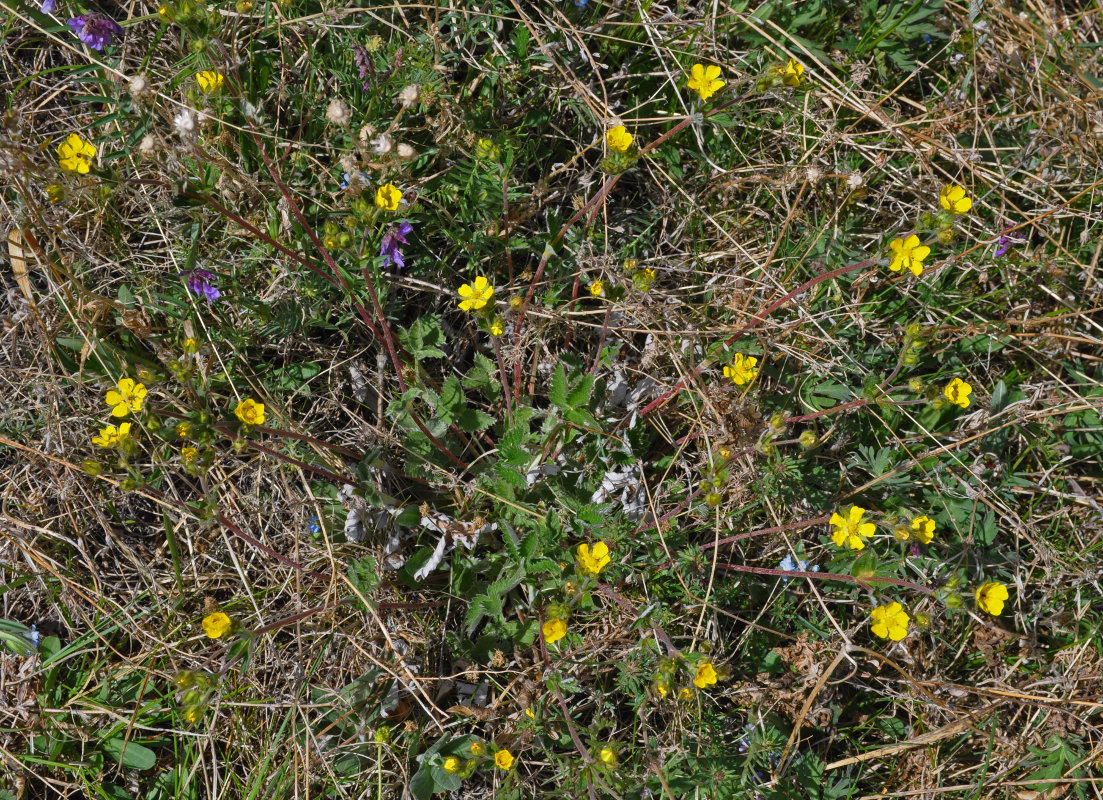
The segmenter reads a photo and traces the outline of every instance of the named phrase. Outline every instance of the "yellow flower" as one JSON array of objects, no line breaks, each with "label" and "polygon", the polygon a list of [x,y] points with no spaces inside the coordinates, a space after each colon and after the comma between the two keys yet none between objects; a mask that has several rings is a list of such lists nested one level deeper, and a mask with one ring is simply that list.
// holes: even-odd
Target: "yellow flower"
[{"label": "yellow flower", "polygon": [[890,270],[898,273],[905,266],[917,277],[923,273],[923,261],[931,252],[930,248],[921,244],[918,236],[913,234],[905,240],[898,238],[893,240],[890,245],[893,255],[890,265]]},{"label": "yellow flower", "polygon": [[803,81],[804,66],[791,57],[784,67],[777,68],[777,72],[781,75],[782,82],[787,86],[794,87],[798,87]]},{"label": "yellow flower", "polygon": [[232,626],[232,621],[224,612],[215,612],[205,617],[202,621],[202,625],[207,636],[212,639],[216,639],[220,638],[228,632]]},{"label": "yellow flower", "polygon": [[654,687],[661,699],[665,699],[669,692],[669,685],[665,681],[659,680],[655,680]]},{"label": "yellow flower", "polygon": [[605,746],[599,751],[598,758],[601,762],[607,766],[615,766],[617,762],[617,756],[615,750],[609,746]]},{"label": "yellow flower", "polygon": [[246,399],[238,404],[235,409],[235,414],[240,421],[249,425],[262,425],[265,421],[265,406],[251,399]]},{"label": "yellow flower", "polygon": [[186,438],[190,437],[192,430],[191,424],[187,422],[181,422],[176,425],[175,430],[177,436],[181,438]]},{"label": "yellow flower", "polygon": [[705,689],[717,683],[718,677],[717,671],[712,663],[708,661],[704,661],[698,666],[696,674],[693,680],[694,685],[701,689]]},{"label": "yellow flower", "polygon": [[873,625],[871,629],[874,634],[881,638],[888,638],[894,641],[899,641],[907,635],[909,616],[898,602],[894,602],[889,605],[876,607],[872,612]]},{"label": "yellow flower", "polygon": [[604,542],[599,541],[591,548],[586,542],[577,546],[576,554],[580,567],[586,572],[596,576],[610,563],[609,548]]},{"label": "yellow flower", "polygon": [[101,447],[112,447],[128,437],[130,432],[131,425],[128,421],[120,424],[117,429],[115,425],[108,425],[100,430],[99,436],[93,436],[92,443]]},{"label": "yellow flower", "polygon": [[58,149],[60,166],[66,170],[85,174],[90,171],[91,159],[95,157],[97,150],[91,143],[84,140],[76,133],[71,133],[64,142],[59,145]]},{"label": "yellow flower", "polygon": [[731,378],[737,386],[745,385],[754,379],[758,373],[756,366],[758,362],[756,357],[746,356],[741,353],[736,353],[732,364],[723,368],[723,373],[725,377]]},{"label": "yellow flower", "polygon": [[1002,613],[1005,603],[1009,597],[1008,590],[1004,584],[997,582],[988,582],[977,588],[975,595],[978,606],[984,611],[994,616],[998,616]]},{"label": "yellow flower", "polygon": [[457,290],[461,300],[458,305],[461,310],[466,311],[482,309],[494,294],[494,288],[484,276],[477,276],[471,284],[464,284]]},{"label": "yellow flower", "polygon": [[590,294],[595,297],[603,297],[605,294],[605,287],[603,281],[598,280],[591,283],[589,287]]},{"label": "yellow flower", "polygon": [[197,73],[196,78],[200,90],[206,93],[211,93],[221,88],[224,82],[224,76],[216,71],[212,70],[207,70]]},{"label": "yellow flower", "polygon": [[529,718],[535,720],[535,714],[531,708],[527,708],[523,711]]},{"label": "yellow flower", "polygon": [[691,75],[686,85],[690,89],[698,93],[702,101],[706,101],[717,91],[725,85],[725,81],[719,78],[722,68],[712,65],[706,67],[701,64],[695,64],[691,69]]},{"label": "yellow flower", "polygon": [[375,197],[375,203],[377,207],[390,211],[396,211],[402,198],[402,194],[400,190],[392,184],[388,183],[378,188]]},{"label": "yellow flower", "polygon": [[447,757],[443,763],[443,769],[449,772],[456,772],[460,769],[461,763],[459,759],[455,757]]},{"label": "yellow flower", "polygon": [[687,687],[684,687],[679,690],[678,697],[679,700],[686,701],[690,700],[693,696],[692,690]]},{"label": "yellow flower", "polygon": [[649,291],[653,284],[656,278],[656,274],[654,270],[650,268],[643,268],[632,275],[634,286],[639,290],[643,292]]},{"label": "yellow flower", "polygon": [[968,395],[972,393],[972,386],[959,378],[954,378],[944,389],[943,394],[952,404],[957,405],[964,409],[969,407],[971,401]]},{"label": "yellow flower", "polygon": [[473,756],[479,756],[483,754],[485,748],[482,743],[477,741],[473,741],[470,745],[470,751]]},{"label": "yellow flower", "polygon": [[106,403],[112,407],[112,417],[123,417],[130,413],[140,411],[148,390],[144,385],[128,378],[122,378],[117,385],[117,390],[109,390],[106,394]]},{"label": "yellow flower", "polygon": [[495,763],[498,767],[504,770],[509,770],[512,766],[515,759],[508,749],[499,749],[494,756]]},{"label": "yellow flower", "polygon": [[606,135],[606,140],[610,149],[616,152],[623,153],[627,151],[633,142],[633,138],[624,125],[617,125],[609,130]]},{"label": "yellow flower", "polygon": [[184,715],[185,720],[189,723],[195,723],[200,719],[203,713],[203,707],[199,704],[190,706],[185,710]]},{"label": "yellow flower", "polygon": [[198,453],[197,448],[190,446],[186,446],[181,449],[181,456],[185,466],[191,466],[196,460]]},{"label": "yellow flower", "polygon": [[940,204],[943,209],[955,215],[962,215],[966,213],[971,209],[973,201],[966,194],[964,188],[951,184],[943,187],[940,193]]},{"label": "yellow flower", "polygon": [[499,317],[495,317],[491,322],[489,326],[489,331],[492,336],[501,336],[504,332],[504,321]]},{"label": "yellow flower", "polygon": [[866,547],[863,540],[873,535],[876,529],[874,523],[862,523],[861,519],[867,510],[854,506],[849,509],[848,517],[845,518],[836,512],[832,514],[829,523],[836,528],[831,534],[831,538],[837,546],[841,547],[845,545],[854,550],[860,550]]},{"label": "yellow flower", "polygon": [[923,544],[929,544],[933,539],[936,525],[934,521],[925,515],[922,515],[911,520],[910,525],[910,533]]},{"label": "yellow flower", "polygon": [[564,620],[556,618],[552,618],[543,623],[542,628],[542,633],[547,644],[552,644],[565,636],[567,629],[567,624]]}]

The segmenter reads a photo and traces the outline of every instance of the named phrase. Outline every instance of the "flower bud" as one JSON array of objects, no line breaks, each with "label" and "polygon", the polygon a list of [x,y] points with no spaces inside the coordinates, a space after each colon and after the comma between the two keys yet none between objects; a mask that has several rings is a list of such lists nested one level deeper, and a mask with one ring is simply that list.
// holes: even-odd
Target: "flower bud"
[{"label": "flower bud", "polygon": [[815,446],[817,439],[816,434],[810,430],[805,430],[800,434],[799,441],[800,446],[806,449],[810,449]]},{"label": "flower bud", "polygon": [[402,89],[398,94],[397,101],[404,109],[408,109],[417,104],[420,94],[419,86],[415,84],[409,84]]},{"label": "flower bud", "polygon": [[345,127],[349,124],[350,118],[350,113],[346,104],[340,98],[335,98],[329,102],[325,115],[328,122],[341,127]]},{"label": "flower bud", "polygon": [[373,150],[377,155],[385,155],[390,153],[394,150],[395,146],[393,137],[386,133],[381,133],[375,138],[370,143]]},{"label": "flower bud", "polygon": [[149,91],[149,84],[145,74],[139,74],[134,76],[129,80],[128,87],[128,92],[134,100],[138,100],[144,96]]}]

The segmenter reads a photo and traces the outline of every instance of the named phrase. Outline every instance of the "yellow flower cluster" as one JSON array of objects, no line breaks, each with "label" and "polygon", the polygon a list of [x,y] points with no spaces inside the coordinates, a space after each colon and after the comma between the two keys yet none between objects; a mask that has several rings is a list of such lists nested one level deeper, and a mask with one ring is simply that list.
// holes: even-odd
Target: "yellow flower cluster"
[{"label": "yellow flower cluster", "polygon": [[541,630],[546,644],[552,644],[563,638],[567,632],[567,622],[563,619],[556,617],[552,617],[543,623]]},{"label": "yellow flower cluster", "polygon": [[91,161],[97,154],[95,146],[81,138],[78,134],[72,133],[58,146],[59,164],[65,170],[85,174],[90,171]]},{"label": "yellow flower cluster", "polygon": [[958,378],[954,378],[944,389],[943,393],[946,399],[951,403],[964,409],[969,407],[971,402],[969,396],[972,392],[972,387],[966,382]]},{"label": "yellow flower cluster", "polygon": [[464,311],[478,311],[488,304],[494,293],[494,288],[485,276],[477,276],[471,284],[462,284],[457,291],[460,297],[459,308]]},{"label": "yellow flower cluster", "polygon": [[867,510],[853,505],[845,518],[837,512],[832,514],[829,523],[835,529],[831,534],[832,541],[839,547],[846,546],[853,550],[862,550],[865,546],[864,540],[872,536],[876,529],[875,524],[861,521]]},{"label": "yellow flower cluster", "polygon": [[247,399],[238,403],[235,409],[235,414],[242,423],[249,425],[263,425],[265,421],[265,408],[264,404],[251,399]]},{"label": "yellow flower cluster", "polygon": [[233,623],[230,617],[222,612],[215,612],[205,617],[202,621],[202,626],[208,638],[217,639],[222,637],[231,630]]},{"label": "yellow flower cluster", "polygon": [[690,77],[686,85],[689,89],[697,92],[702,101],[706,101],[714,94],[725,85],[725,81],[720,79],[721,67],[712,65],[706,67],[701,64],[696,64],[691,67]]},{"label": "yellow flower cluster", "polygon": [[112,407],[112,417],[126,417],[129,413],[140,411],[148,392],[144,385],[128,378],[124,378],[117,382],[117,390],[107,391],[105,399],[107,404]]},{"label": "yellow flower cluster", "polygon": [[379,187],[376,192],[375,199],[375,203],[378,208],[388,211],[393,212],[397,210],[402,199],[402,193],[394,184],[388,183]]},{"label": "yellow flower cluster", "polygon": [[213,70],[207,70],[197,73],[196,77],[197,83],[201,91],[205,93],[211,93],[216,91],[221,88],[224,82],[224,76],[218,72]]},{"label": "yellow flower cluster", "polygon": [[611,561],[609,548],[604,542],[600,541],[592,546],[584,543],[577,546],[576,555],[580,568],[585,572],[596,578]]},{"label": "yellow flower cluster", "polygon": [[731,379],[737,386],[745,385],[754,379],[758,373],[757,365],[758,359],[752,356],[746,356],[741,353],[736,353],[733,359],[733,363],[724,367],[723,372],[724,376]]},{"label": "yellow flower cluster", "polygon": [[626,153],[633,143],[633,138],[624,125],[617,125],[609,130],[606,134],[606,141],[610,149],[618,153]]},{"label": "yellow flower cluster", "polygon": [[115,425],[108,425],[101,429],[99,435],[92,438],[92,443],[101,447],[112,447],[120,443],[129,437],[131,425],[128,421],[120,424],[117,429]]},{"label": "yellow flower cluster", "polygon": [[871,629],[876,636],[897,641],[902,640],[907,634],[910,617],[898,601],[893,603],[873,609],[872,614],[873,623]]},{"label": "yellow flower cluster", "polygon": [[1004,584],[997,582],[987,582],[976,589],[975,594],[977,605],[985,612],[995,616],[1002,614],[1005,602],[1009,599],[1009,593],[1007,588]]}]

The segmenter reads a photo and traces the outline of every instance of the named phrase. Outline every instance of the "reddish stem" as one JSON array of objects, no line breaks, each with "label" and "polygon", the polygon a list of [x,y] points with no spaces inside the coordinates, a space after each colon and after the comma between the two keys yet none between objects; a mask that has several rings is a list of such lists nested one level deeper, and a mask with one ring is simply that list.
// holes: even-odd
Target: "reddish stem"
[{"label": "reddish stem", "polygon": [[870,583],[888,584],[912,589],[927,595],[934,596],[934,590],[916,583],[902,579],[874,576],[859,578],[851,575],[793,570],[789,571],[778,569],[719,563],[716,567],[729,571],[784,577],[795,577],[819,580],[831,580],[852,583],[867,588]]}]

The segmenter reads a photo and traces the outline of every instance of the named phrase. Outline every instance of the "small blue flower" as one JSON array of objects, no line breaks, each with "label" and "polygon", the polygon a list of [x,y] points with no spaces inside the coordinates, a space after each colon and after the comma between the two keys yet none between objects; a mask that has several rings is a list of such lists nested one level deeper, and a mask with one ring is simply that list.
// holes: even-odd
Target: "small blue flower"
[{"label": "small blue flower", "polygon": [[[814,565],[809,569],[807,561],[799,559],[795,561],[790,553],[779,563],[778,568],[785,572],[796,571],[806,572],[805,571],[817,572],[821,569],[818,565]],[[787,581],[791,579],[786,577],[782,579]]]},{"label": "small blue flower", "polygon": [[43,0],[42,2],[40,11],[44,14],[52,14],[55,12],[57,5],[57,0]]},{"label": "small blue flower", "polygon": [[[340,186],[342,190],[348,189],[351,182],[351,177],[349,173],[345,172],[342,180]],[[361,177],[357,182],[367,183],[369,179],[367,171],[361,171]]]},{"label": "small blue flower", "polygon": [[308,529],[310,533],[315,534],[319,533],[321,530],[319,519],[316,515],[312,515],[308,522]]},{"label": "small blue flower", "polygon": [[40,643],[41,635],[34,624],[31,624],[29,629],[21,635],[30,642],[36,649],[40,647]]}]

